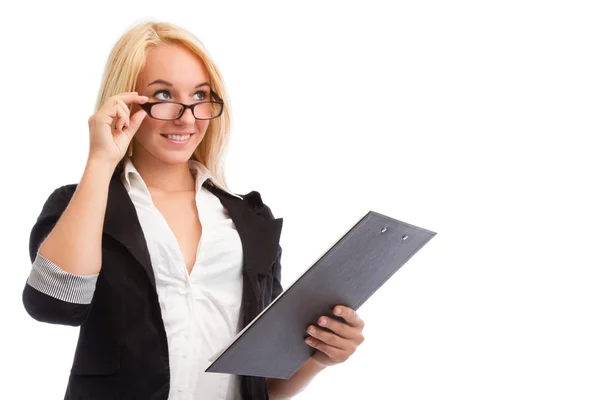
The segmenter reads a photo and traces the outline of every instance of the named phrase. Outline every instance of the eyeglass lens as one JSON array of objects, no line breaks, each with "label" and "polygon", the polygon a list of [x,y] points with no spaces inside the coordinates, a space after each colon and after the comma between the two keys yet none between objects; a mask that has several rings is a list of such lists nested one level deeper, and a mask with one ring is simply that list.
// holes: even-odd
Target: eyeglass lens
[{"label": "eyeglass lens", "polygon": [[[174,119],[179,116],[183,108],[180,104],[168,103],[160,103],[153,106],[151,112],[153,117],[164,119]],[[208,119],[216,117],[220,111],[220,104],[210,102],[212,103],[204,103],[196,105],[193,109],[195,118],[202,119]]]}]

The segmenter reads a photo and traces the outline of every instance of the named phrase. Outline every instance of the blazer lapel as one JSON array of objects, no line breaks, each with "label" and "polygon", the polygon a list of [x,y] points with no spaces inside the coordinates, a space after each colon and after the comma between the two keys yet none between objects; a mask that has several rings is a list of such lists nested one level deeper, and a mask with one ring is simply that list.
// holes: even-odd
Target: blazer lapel
[{"label": "blazer lapel", "polygon": [[[204,186],[218,197],[222,204],[228,211],[239,234],[242,245],[243,255],[244,291],[243,298],[244,304],[250,302],[255,305],[260,298],[260,290],[259,283],[269,271],[276,257],[283,223],[283,218],[272,219],[266,210],[258,192],[253,191],[243,196],[243,201],[233,196],[206,180]],[[104,233],[119,241],[133,256],[140,264],[146,272],[152,285],[156,289],[156,282],[146,241],[134,206],[121,181],[122,164],[118,163],[110,183],[104,227]]]},{"label": "blazer lapel", "polygon": [[250,272],[258,274],[266,274],[274,261],[282,229],[283,218],[269,219],[264,213],[264,206],[261,202],[257,202],[257,192],[252,192],[243,196],[243,200],[232,196],[211,183],[205,183],[204,186],[217,196],[230,215],[240,236],[242,243],[244,257],[243,268]]},{"label": "blazer lapel", "polygon": [[104,233],[112,237],[123,245],[143,267],[147,274],[153,287],[156,288],[156,282],[146,241],[133,203],[121,181],[122,166],[120,162],[115,170],[109,185],[109,189],[106,213],[104,224]]},{"label": "blazer lapel", "polygon": [[219,198],[222,204],[228,211],[242,242],[243,258],[243,264],[242,269],[244,277],[243,292],[244,326],[251,322],[261,309],[260,298],[260,282],[268,273],[276,258],[282,229],[283,218],[274,219],[266,209],[258,192],[253,191],[243,196],[243,200],[232,196],[207,180],[203,185]]}]

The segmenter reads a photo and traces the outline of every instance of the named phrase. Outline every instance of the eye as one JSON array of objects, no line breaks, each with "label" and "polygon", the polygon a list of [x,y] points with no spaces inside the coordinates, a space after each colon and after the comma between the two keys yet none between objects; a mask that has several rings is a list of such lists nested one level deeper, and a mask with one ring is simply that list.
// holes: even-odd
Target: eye
[{"label": "eye", "polygon": [[[170,100],[170,92],[165,89],[164,89],[156,91],[153,95],[153,97],[157,98],[159,100]],[[193,95],[197,96],[196,98],[201,101],[206,100],[209,95],[210,94],[206,91],[198,91]],[[164,94],[165,98],[161,98]]]},{"label": "eye", "polygon": [[194,94],[197,95],[201,95],[201,97],[197,99],[199,100],[206,100],[209,94],[207,91],[198,91]]},{"label": "eye", "polygon": [[164,93],[165,94],[170,97],[170,94],[168,90],[159,90],[154,93],[153,96],[154,97],[160,100],[168,100],[168,98],[160,98],[159,95]]}]

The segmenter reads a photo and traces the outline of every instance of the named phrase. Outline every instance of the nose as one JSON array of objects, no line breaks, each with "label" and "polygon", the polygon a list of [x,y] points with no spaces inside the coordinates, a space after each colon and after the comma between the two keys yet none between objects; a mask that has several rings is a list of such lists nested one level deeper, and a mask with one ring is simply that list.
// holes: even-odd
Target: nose
[{"label": "nose", "polygon": [[195,122],[195,118],[191,109],[186,109],[182,115],[177,121],[179,121],[183,124],[192,124]]}]

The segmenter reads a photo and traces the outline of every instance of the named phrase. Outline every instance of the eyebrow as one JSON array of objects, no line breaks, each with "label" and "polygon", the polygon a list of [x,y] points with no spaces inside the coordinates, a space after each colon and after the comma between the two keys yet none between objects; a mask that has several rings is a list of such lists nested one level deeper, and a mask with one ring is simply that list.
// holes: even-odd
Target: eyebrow
[{"label": "eyebrow", "polygon": [[[163,84],[169,86],[173,86],[173,84],[167,81],[161,79],[157,79],[149,84],[148,86],[150,86],[154,84]],[[195,88],[199,88],[203,86],[209,86],[209,84],[208,82],[204,82],[195,86]]]}]

